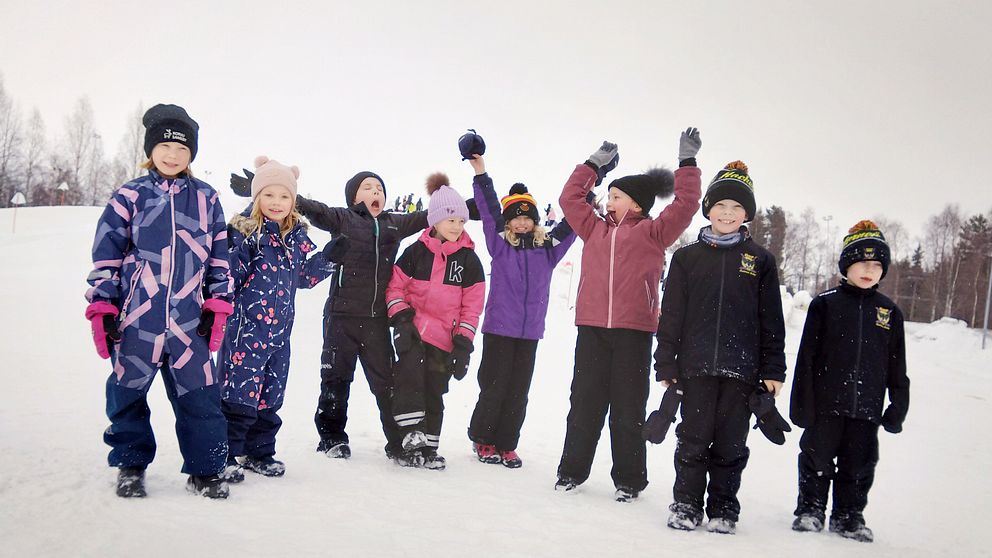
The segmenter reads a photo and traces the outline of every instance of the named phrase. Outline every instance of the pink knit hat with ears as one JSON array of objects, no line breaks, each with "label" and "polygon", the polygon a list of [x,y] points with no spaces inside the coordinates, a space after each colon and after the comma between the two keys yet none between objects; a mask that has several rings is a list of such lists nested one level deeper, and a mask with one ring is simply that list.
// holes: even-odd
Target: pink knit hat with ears
[{"label": "pink knit hat with ears", "polygon": [[286,166],[263,155],[255,157],[255,174],[251,184],[251,193],[253,201],[265,187],[276,185],[284,186],[289,190],[295,201],[297,194],[297,180],[301,173],[297,166]]}]

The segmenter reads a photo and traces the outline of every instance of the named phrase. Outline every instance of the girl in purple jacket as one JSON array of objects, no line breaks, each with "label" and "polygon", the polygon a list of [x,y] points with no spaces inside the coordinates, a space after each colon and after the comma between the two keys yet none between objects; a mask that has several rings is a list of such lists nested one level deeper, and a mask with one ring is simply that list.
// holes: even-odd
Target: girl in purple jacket
[{"label": "girl in purple jacket", "polygon": [[483,327],[483,353],[478,375],[480,395],[467,432],[480,462],[519,468],[523,463],[515,451],[526,412],[527,398],[533,374],[538,341],[543,337],[552,272],[577,237],[565,220],[548,233],[540,224],[536,201],[523,184],[514,184],[508,195],[498,200],[492,180],[486,172],[482,155],[469,160],[476,174],[473,183],[475,200],[481,216],[487,247],[492,259],[490,292],[486,306]]}]

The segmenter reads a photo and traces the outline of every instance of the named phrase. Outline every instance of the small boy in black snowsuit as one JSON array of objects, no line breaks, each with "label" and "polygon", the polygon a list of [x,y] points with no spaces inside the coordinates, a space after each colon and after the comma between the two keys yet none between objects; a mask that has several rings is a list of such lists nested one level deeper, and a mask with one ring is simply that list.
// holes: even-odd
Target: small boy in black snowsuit
[{"label": "small boy in black snowsuit", "polygon": [[[797,359],[791,397],[790,417],[793,423],[805,430],[800,441],[798,499],[792,530],[817,532],[823,529],[829,489],[833,481],[833,503],[829,529],[844,537],[866,542],[873,541],[873,533],[865,524],[863,514],[878,458],[878,426],[891,433],[900,433],[909,405],[909,381],[906,371],[903,317],[899,308],[887,297],[877,291],[879,281],[885,276],[890,259],[889,248],[881,232],[873,222],[865,220],[853,226],[845,237],[838,268],[844,277],[839,286],[818,295],[810,304]],[[890,403],[883,413],[886,390]]]},{"label": "small boy in black snowsuit", "polygon": [[332,260],[337,264],[324,310],[324,340],[321,361],[321,389],[315,420],[320,439],[317,450],[332,458],[348,458],[351,454],[346,427],[348,402],[357,361],[361,360],[362,366],[380,412],[380,418],[387,441],[386,454],[390,457],[400,452],[400,431],[392,417],[391,397],[394,354],[388,327],[385,290],[391,278],[400,242],[406,237],[422,231],[427,225],[427,212],[395,214],[384,211],[386,201],[384,182],[376,173],[365,171],[357,174],[346,182],[345,196],[350,208],[329,207],[319,202],[298,197],[297,209],[315,225],[347,243]]},{"label": "small boy in black snowsuit", "polygon": [[708,531],[733,535],[741,508],[736,495],[750,454],[746,444],[750,423],[749,397],[762,382],[769,393],[778,394],[785,378],[784,325],[775,257],[753,241],[743,223],[752,220],[756,211],[751,179],[743,162],[736,161],[720,171],[708,187],[702,203],[702,213],[712,224],[700,230],[698,241],[675,251],[665,286],[658,332],[658,346],[655,356],[656,378],[666,386],[676,383],[683,391],[675,464],[674,500],[667,525],[673,529],[693,530],[702,522],[707,484],[709,494],[705,507]]}]

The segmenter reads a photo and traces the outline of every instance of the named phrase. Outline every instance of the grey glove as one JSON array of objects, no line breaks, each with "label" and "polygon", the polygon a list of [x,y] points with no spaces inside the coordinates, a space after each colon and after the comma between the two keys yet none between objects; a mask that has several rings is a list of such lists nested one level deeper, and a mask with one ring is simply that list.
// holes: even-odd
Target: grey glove
[{"label": "grey glove", "polygon": [[619,161],[618,148],[616,144],[604,141],[601,147],[587,159],[586,164],[591,166],[596,170],[597,176],[597,180],[594,186],[599,186],[602,182],[606,174],[615,168]]},{"label": "grey glove", "polygon": [[690,126],[686,131],[682,132],[679,144],[679,153],[678,158],[680,162],[686,159],[693,158],[697,155],[702,143],[698,129]]},{"label": "grey glove", "polygon": [[604,174],[615,168],[618,161],[618,146],[605,140],[601,147],[589,157],[588,161],[597,167],[604,170]]}]

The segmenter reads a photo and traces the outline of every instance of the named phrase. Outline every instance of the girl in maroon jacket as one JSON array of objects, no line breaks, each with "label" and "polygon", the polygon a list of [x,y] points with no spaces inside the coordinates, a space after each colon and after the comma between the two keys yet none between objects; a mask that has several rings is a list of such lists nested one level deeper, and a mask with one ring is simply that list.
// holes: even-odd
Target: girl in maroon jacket
[{"label": "girl in maroon jacket", "polygon": [[447,176],[439,173],[429,176],[427,185],[430,196],[427,218],[429,226],[415,243],[406,249],[395,265],[386,293],[386,306],[394,331],[393,338],[398,360],[395,370],[393,401],[393,416],[403,433],[402,446],[403,452],[394,459],[398,465],[444,470],[446,461],[437,452],[444,409],[442,395],[447,392],[450,376],[461,380],[466,374],[485,294],[484,272],[471,240],[463,228],[469,216],[466,202],[449,185]]},{"label": "girl in maroon jacket", "polygon": [[[612,471],[617,501],[628,502],[647,486],[645,443],[641,436],[649,387],[652,335],[657,330],[659,315],[658,288],[665,260],[665,250],[685,231],[699,205],[702,180],[694,158],[701,144],[698,131],[692,127],[682,134],[679,151],[680,167],[675,173],[657,168],[645,174],[622,177],[610,183],[606,218],[599,217],[585,199],[619,161],[617,145],[606,142],[583,164],[578,165],[563,189],[559,202],[565,217],[584,243],[576,307],[577,341],[566,436],[555,489],[568,491],[583,483],[588,477],[605,416],[609,409],[611,442],[614,465]],[[648,215],[656,196],[670,196],[674,186],[675,199],[654,220]]]}]

